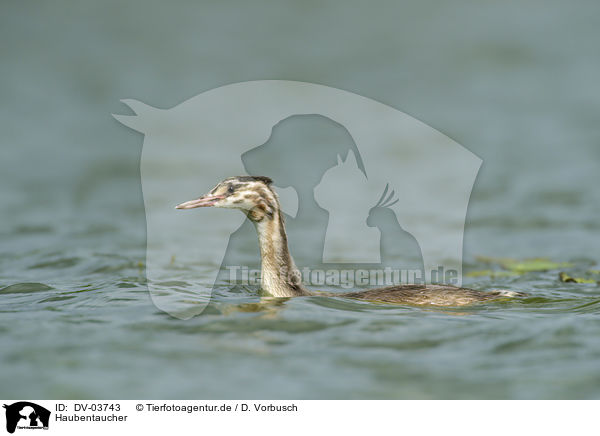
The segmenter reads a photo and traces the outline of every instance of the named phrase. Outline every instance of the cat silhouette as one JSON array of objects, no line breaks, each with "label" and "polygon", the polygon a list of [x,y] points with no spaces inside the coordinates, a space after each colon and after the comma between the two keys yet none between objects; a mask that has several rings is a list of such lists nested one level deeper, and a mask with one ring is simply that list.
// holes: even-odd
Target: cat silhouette
[{"label": "cat silhouette", "polygon": [[327,171],[324,175],[321,182],[315,190],[315,196],[319,204],[329,211],[329,220],[323,248],[323,263],[380,263],[379,233],[365,224],[368,215],[372,205],[372,199],[369,194],[369,182],[365,174],[360,171],[356,157],[353,151],[349,151],[345,160],[338,156],[338,164]]}]

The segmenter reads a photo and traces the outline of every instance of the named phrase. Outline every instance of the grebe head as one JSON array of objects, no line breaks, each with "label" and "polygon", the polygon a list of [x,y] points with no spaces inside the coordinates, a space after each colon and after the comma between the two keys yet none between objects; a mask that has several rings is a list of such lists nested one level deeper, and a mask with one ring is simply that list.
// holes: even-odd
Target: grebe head
[{"label": "grebe head", "polygon": [[218,184],[207,194],[202,196],[197,199],[185,202],[176,206],[176,209],[189,209],[201,207],[210,207],[239,209],[245,212],[252,221],[260,221],[265,217],[272,217],[277,207],[277,196],[270,187],[272,181],[269,177],[259,176],[236,176],[227,178]]}]

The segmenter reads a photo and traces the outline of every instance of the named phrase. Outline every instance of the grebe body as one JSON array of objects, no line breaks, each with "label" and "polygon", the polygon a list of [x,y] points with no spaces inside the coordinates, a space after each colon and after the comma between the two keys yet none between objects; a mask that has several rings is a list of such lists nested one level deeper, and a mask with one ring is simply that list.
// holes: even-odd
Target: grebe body
[{"label": "grebe body", "polygon": [[486,292],[448,285],[399,285],[353,292],[323,294],[312,292],[301,284],[299,271],[294,262],[289,250],[283,215],[281,211],[278,196],[271,186],[272,182],[271,178],[260,176],[238,176],[228,178],[219,183],[207,194],[197,199],[185,202],[175,207],[179,209],[189,209],[201,207],[211,207],[239,209],[253,222],[257,230],[261,257],[261,287],[264,292],[274,297],[290,297],[320,295],[325,295],[371,301],[401,304],[443,306],[462,306],[502,298],[522,296],[526,294],[517,292],[501,290]]}]

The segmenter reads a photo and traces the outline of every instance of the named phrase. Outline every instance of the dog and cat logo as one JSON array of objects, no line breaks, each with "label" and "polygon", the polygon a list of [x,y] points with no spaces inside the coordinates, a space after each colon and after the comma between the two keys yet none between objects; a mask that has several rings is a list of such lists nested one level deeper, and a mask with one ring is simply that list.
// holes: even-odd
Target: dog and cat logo
[{"label": "dog and cat logo", "polygon": [[43,407],[31,402],[21,401],[8,405],[4,405],[6,417],[6,429],[10,434],[14,433],[16,429],[48,429],[51,412]]},{"label": "dog and cat logo", "polygon": [[[388,105],[347,91],[312,83],[281,80],[259,80],[230,84],[203,92],[169,109],[156,108],[132,99],[121,100],[134,114],[112,116],[124,125],[145,135],[140,165],[147,229],[146,264],[147,285],[154,304],[160,309],[180,319],[188,319],[201,313],[209,302],[213,289],[227,282],[244,286],[253,280],[245,277],[243,271],[260,274],[254,225],[242,214],[213,215],[200,213],[183,217],[174,207],[180,197],[193,196],[226,177],[241,174],[271,177],[277,189],[286,221],[289,241],[298,259],[304,285],[322,287],[327,271],[332,272],[330,285],[341,286],[344,279],[367,270],[397,270],[396,279],[367,283],[372,286],[440,282],[461,287],[464,230],[471,193],[482,160],[452,139],[420,121]],[[164,280],[165,264],[193,265],[199,253],[189,242],[189,236],[199,232],[219,268],[206,268],[202,280],[210,285],[181,289]],[[197,296],[193,305],[189,304],[189,291]],[[354,279],[349,279],[347,287],[354,287]]]}]

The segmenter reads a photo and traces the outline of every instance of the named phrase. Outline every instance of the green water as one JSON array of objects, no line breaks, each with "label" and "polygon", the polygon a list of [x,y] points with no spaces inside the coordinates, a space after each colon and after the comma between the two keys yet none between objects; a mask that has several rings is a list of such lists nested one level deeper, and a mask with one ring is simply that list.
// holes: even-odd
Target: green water
[{"label": "green water", "polygon": [[[255,288],[220,286],[203,314],[185,322],[171,317],[154,308],[145,284],[145,220],[138,168],[143,137],[117,123],[109,114],[127,112],[118,99],[134,97],[165,109],[208,89],[239,81],[277,78],[326,84],[378,100],[412,115],[453,138],[483,159],[469,209],[464,251],[466,272],[490,268],[475,256],[526,258],[541,256],[574,264],[571,275],[599,268],[600,254],[600,109],[599,4],[594,1],[567,3],[534,1],[478,2],[463,0],[449,4],[430,2],[345,2],[296,4],[189,2],[63,2],[28,4],[11,0],[0,5],[1,64],[0,99],[0,398],[600,398],[600,286],[559,282],[560,269],[499,278],[466,278],[464,284],[483,290],[498,288],[527,291],[530,298],[458,309],[432,310],[320,297],[300,298],[265,307],[242,305],[258,301]],[[199,249],[198,263],[165,270],[175,283],[193,276],[202,284],[202,268],[219,262],[206,247]]]}]

